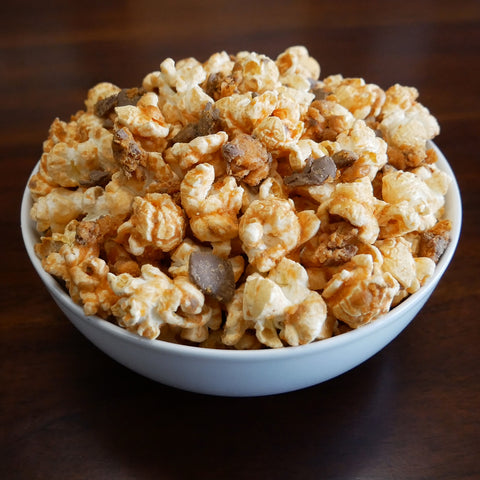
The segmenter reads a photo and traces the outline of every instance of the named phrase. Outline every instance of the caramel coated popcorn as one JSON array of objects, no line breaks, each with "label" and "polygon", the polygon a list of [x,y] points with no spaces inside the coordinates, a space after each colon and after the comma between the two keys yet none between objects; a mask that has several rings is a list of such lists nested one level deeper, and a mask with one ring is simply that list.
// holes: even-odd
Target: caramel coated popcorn
[{"label": "caramel coated popcorn", "polygon": [[273,59],[255,52],[214,53],[203,63],[193,58],[163,60],[156,71],[147,74],[137,87],[121,88],[109,82],[98,83],[86,94],[85,107],[66,122],[56,118],[50,127],[38,168],[29,183],[33,203],[31,214],[41,238],[35,248],[45,270],[62,281],[73,300],[83,306],[86,315],[97,315],[143,337],[209,348],[240,349],[277,348],[319,341],[371,322],[417,291],[434,272],[435,266],[449,242],[450,222],[442,218],[450,177],[435,166],[436,156],[427,143],[439,133],[438,122],[419,101],[416,88],[394,85],[386,90],[361,78],[347,78],[335,74],[320,80],[320,66],[304,46],[293,46]]}]

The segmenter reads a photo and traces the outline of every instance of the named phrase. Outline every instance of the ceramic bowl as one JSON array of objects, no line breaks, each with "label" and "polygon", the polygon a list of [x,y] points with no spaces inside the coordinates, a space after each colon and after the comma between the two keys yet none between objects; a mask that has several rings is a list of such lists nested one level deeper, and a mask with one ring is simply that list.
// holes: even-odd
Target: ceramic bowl
[{"label": "ceramic bowl", "polygon": [[38,234],[30,217],[29,212],[32,204],[28,188],[24,192],[21,211],[21,228],[27,252],[35,269],[56,303],[77,329],[102,351],[126,367],[155,381],[184,390],[206,394],[225,396],[258,396],[282,393],[308,387],[328,380],[352,369],[377,353],[396,337],[414,318],[430,297],[451,261],[460,236],[462,212],[459,188],[448,162],[436,146],[432,144],[439,157],[438,166],[452,177],[453,181],[446,196],[446,217],[452,221],[451,242],[438,263],[434,275],[416,292],[386,314],[366,325],[338,336],[302,346],[248,351],[206,349],[192,346],[179,345],[157,340],[148,340],[95,316],[86,316],[81,307],[75,304],[55,278],[45,272],[34,252],[34,245],[38,240]]}]

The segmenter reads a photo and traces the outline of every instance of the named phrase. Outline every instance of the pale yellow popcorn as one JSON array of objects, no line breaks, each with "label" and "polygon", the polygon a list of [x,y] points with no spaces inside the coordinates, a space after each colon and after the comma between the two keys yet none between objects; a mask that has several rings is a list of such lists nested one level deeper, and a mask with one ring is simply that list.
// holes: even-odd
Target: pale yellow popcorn
[{"label": "pale yellow popcorn", "polygon": [[256,328],[253,320],[246,320],[243,314],[243,306],[245,283],[242,283],[240,287],[235,292],[232,299],[227,306],[227,315],[221,338],[224,345],[233,346],[241,342],[242,338],[247,334],[247,330]]},{"label": "pale yellow popcorn", "polygon": [[209,241],[213,242],[231,239],[238,235],[238,214],[242,205],[243,189],[239,187],[233,177],[227,176],[214,183],[215,179],[214,167],[209,164],[200,164],[188,171],[182,182],[180,190],[182,205],[190,220],[190,226],[195,236],[201,241]]},{"label": "pale yellow popcorn", "polygon": [[384,203],[378,215],[382,238],[399,236],[414,231],[424,231],[434,226],[442,212],[445,201],[444,195],[447,191],[450,180],[448,175],[434,167],[426,168],[419,169],[417,174],[412,171],[395,171],[385,174],[382,178],[382,195]]},{"label": "pale yellow popcorn", "polygon": [[44,196],[38,198],[33,205],[30,212],[31,217],[36,223],[36,228],[40,233],[49,229],[53,232],[63,232],[68,223],[83,213],[83,205],[84,189],[72,190],[61,188],[54,188],[51,192]]},{"label": "pale yellow popcorn", "polygon": [[184,92],[178,92],[169,98],[163,106],[162,111],[168,123],[179,123],[183,125],[197,121],[207,105],[213,103],[213,99],[208,95],[204,91],[200,86],[195,86]]},{"label": "pale yellow popcorn", "polygon": [[160,65],[160,69],[169,86],[173,88],[177,92],[182,93],[202,83],[206,77],[206,73],[201,63],[197,60],[191,57],[176,61],[170,58],[165,59]]},{"label": "pale yellow popcorn", "polygon": [[332,336],[335,319],[327,315],[327,306],[321,295],[315,291],[311,291],[302,301],[286,309],[284,322],[280,337],[289,345],[295,346],[307,344],[313,341],[328,338]]},{"label": "pale yellow popcorn", "polygon": [[330,279],[322,293],[329,309],[336,318],[346,323],[352,328],[356,328],[389,311],[393,300],[399,290],[399,284],[391,274],[382,270],[381,261],[381,254],[377,253],[375,262],[373,254],[359,254],[355,256],[337,273]]},{"label": "pale yellow popcorn", "polygon": [[394,164],[399,168],[418,166],[426,157],[426,142],[439,134],[440,130],[437,120],[430,113],[427,108],[416,101],[419,92],[413,87],[405,87],[397,84],[386,90],[386,100],[381,113],[381,121],[378,127],[392,150],[391,156],[396,155],[403,158],[396,159]]},{"label": "pale yellow popcorn", "polygon": [[120,125],[125,126],[135,135],[141,137],[145,137],[146,139],[158,141],[168,136],[170,129],[161,112],[158,106],[158,95],[152,92],[146,92],[140,99],[135,106],[133,105],[120,106],[115,108],[115,112],[117,116],[117,120]]},{"label": "pale yellow popcorn", "polygon": [[[166,325],[178,326],[184,328],[193,328],[198,326],[198,321],[191,320],[181,314],[184,310],[191,311],[192,302],[197,305],[196,300],[192,300],[186,291],[179,288],[170,278],[157,268],[149,264],[144,264],[141,269],[141,277],[133,277],[126,273],[117,276],[108,272],[108,281],[112,289],[120,298],[112,307],[112,312],[121,326],[142,336],[152,339],[156,338],[160,335],[162,328]],[[196,294],[196,298],[200,298],[200,295]]]},{"label": "pale yellow popcorn", "polygon": [[234,69],[240,76],[240,82],[236,85],[240,93],[255,92],[260,94],[270,90],[275,90],[279,85],[279,72],[277,66],[273,60],[262,54],[258,54],[254,52],[248,52],[242,51],[237,54],[235,58],[235,64]]},{"label": "pale yellow popcorn", "polygon": [[335,189],[328,200],[319,207],[321,219],[321,211],[328,211],[329,214],[340,216],[359,229],[359,239],[368,244],[373,244],[376,240],[380,231],[376,215],[378,200],[374,197],[372,185],[367,176],[350,183],[339,183],[335,185]]},{"label": "pale yellow popcorn", "polygon": [[215,102],[215,106],[218,110],[221,118],[225,123],[229,130],[235,132],[252,133],[253,129],[271,114],[276,108],[278,97],[278,93],[273,91],[267,91],[254,97],[251,93],[235,94],[221,98]]},{"label": "pale yellow popcorn", "polygon": [[320,67],[317,61],[309,55],[308,50],[303,46],[294,46],[287,49],[277,57],[276,62],[280,75],[280,80],[282,84],[301,90],[309,90],[311,86],[311,81],[319,80],[320,72]]},{"label": "pale yellow popcorn", "polygon": [[301,234],[301,226],[296,214],[292,201],[271,197],[265,199],[253,201],[242,216],[240,222],[239,235],[244,250],[248,257],[250,263],[256,267],[260,272],[266,272],[272,268],[286,255],[298,245]]},{"label": "pale yellow popcorn", "polygon": [[399,283],[402,289],[405,289],[408,294],[416,292],[426,280],[433,271],[435,264],[431,259],[427,258],[424,260],[418,258],[414,258],[411,252],[411,244],[401,237],[397,237],[378,241],[375,245],[381,251],[383,258],[382,268],[385,272],[389,272]]},{"label": "pale yellow popcorn", "polygon": [[351,168],[358,172],[359,177],[368,177],[372,182],[378,172],[388,161],[387,152],[387,143],[381,138],[376,136],[374,131],[366,125],[367,124],[362,120],[355,121],[350,130],[340,133],[337,137],[336,142],[342,149],[357,154],[359,158]]},{"label": "pale yellow popcorn", "polygon": [[171,251],[181,243],[184,237],[186,228],[186,221],[182,210],[172,199],[169,194],[151,193],[144,196],[146,197],[135,197],[132,206],[133,212],[129,220],[123,223],[118,229],[118,235],[120,239],[127,238],[127,250],[131,253],[138,256],[143,254],[147,246],[151,246],[159,249],[165,252]]},{"label": "pale yellow popcorn", "polygon": [[231,73],[234,65],[234,61],[230,57],[228,53],[224,51],[212,54],[203,64],[203,68],[205,72],[207,79],[210,74],[220,73],[227,74]]},{"label": "pale yellow popcorn", "polygon": [[175,164],[179,165],[182,170],[187,170],[199,163],[211,163],[218,156],[222,146],[228,141],[228,136],[226,132],[221,131],[214,134],[196,137],[188,143],[177,142],[165,152],[165,161],[171,165]]},{"label": "pale yellow popcorn", "polygon": [[195,315],[189,314],[184,317],[190,322],[196,322],[197,326],[182,328],[180,335],[182,339],[197,343],[205,342],[209,338],[211,331],[215,331],[219,329],[222,322],[222,314],[220,306],[216,301],[209,300],[209,302],[205,302],[201,312]]},{"label": "pale yellow popcorn", "polygon": [[[358,119],[364,120],[370,117],[375,117],[379,115],[386,98],[385,92],[378,86],[374,84],[366,84],[363,78],[345,78],[341,75],[334,75],[326,78],[323,82],[328,91],[331,91],[335,99],[338,103],[346,108]],[[329,96],[330,101],[333,96]]]},{"label": "pale yellow popcorn", "polygon": [[246,280],[243,296],[243,317],[248,322],[253,322],[257,337],[261,343],[273,348],[283,347],[282,339],[290,345],[305,344],[320,338],[325,338],[332,335],[331,326],[325,324],[327,310],[325,303],[320,295],[308,288],[308,275],[304,268],[296,262],[284,258],[278,265],[269,272],[268,276],[264,277],[258,273],[251,274]]}]

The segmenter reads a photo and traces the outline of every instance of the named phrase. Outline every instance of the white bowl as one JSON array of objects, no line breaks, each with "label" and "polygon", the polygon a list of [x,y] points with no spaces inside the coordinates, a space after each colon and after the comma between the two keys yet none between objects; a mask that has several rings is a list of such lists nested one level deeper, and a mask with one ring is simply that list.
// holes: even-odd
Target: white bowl
[{"label": "white bowl", "polygon": [[56,303],[80,332],[105,353],[131,370],[161,383],[189,391],[222,396],[257,396],[282,393],[308,387],[333,378],[357,366],[378,352],[397,336],[412,320],[429,298],[452,259],[460,236],[462,212],[459,188],[448,162],[436,146],[432,144],[438,155],[438,166],[452,177],[453,181],[446,196],[446,217],[452,221],[451,242],[438,263],[434,274],[422,288],[388,313],[367,325],[335,337],[302,346],[249,351],[207,349],[142,338],[96,316],[86,316],[81,307],[75,304],[56,280],[44,271],[34,251],[34,245],[38,240],[38,234],[29,214],[32,203],[28,189],[24,192],[21,211],[21,228],[27,252],[34,267]]}]

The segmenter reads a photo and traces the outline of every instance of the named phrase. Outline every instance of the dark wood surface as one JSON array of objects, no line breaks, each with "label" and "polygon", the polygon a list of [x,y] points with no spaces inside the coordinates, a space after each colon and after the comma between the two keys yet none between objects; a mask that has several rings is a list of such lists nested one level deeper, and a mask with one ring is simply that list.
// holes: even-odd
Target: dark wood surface
[{"label": "dark wood surface", "polygon": [[[61,1],[2,2],[0,9],[0,122],[1,194],[0,401],[0,479],[193,479],[197,478],[246,479],[357,479],[382,480],[431,479],[472,480],[480,478],[479,300],[480,296],[479,210],[480,60],[480,3],[476,1],[289,1],[198,2],[194,1]],[[38,158],[51,121],[57,116],[64,119],[82,107],[86,91],[97,82],[107,80],[122,86],[137,85],[146,73],[157,69],[164,57],[180,59],[191,55],[203,61],[216,51],[253,50],[274,57],[290,45],[303,44],[322,65],[322,76],[337,73],[361,77],[384,88],[396,83],[418,87],[422,101],[438,119],[442,130],[436,141],[451,163],[462,191],[464,214],[462,237],[455,258],[433,296],[412,324],[384,350],[351,372],[315,387],[276,396],[240,399],[212,397],[175,390],[136,375],[105,356],[80,335],[55,306],[28,261],[20,235],[18,206],[27,177]]]}]

